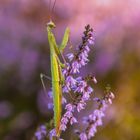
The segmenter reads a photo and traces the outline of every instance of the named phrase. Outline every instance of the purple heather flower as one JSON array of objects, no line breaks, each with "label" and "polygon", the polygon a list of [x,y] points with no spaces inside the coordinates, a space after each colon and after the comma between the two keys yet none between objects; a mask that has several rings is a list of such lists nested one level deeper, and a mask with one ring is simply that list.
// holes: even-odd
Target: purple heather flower
[{"label": "purple heather flower", "polygon": [[88,52],[85,50],[81,52],[78,57],[80,58],[78,59],[84,59],[82,60],[88,61],[87,56],[88,58]]},{"label": "purple heather flower", "polygon": [[79,62],[80,66],[81,68],[81,66],[85,66],[89,60],[87,58],[88,55],[86,51],[83,51],[83,53],[82,51],[78,57]]},{"label": "purple heather flower", "polygon": [[48,103],[48,109],[53,109],[54,106],[53,103]]},{"label": "purple heather flower", "polygon": [[48,93],[49,98],[52,99],[53,97],[53,93],[51,89]]},{"label": "purple heather flower", "polygon": [[[84,46],[85,51],[84,51],[86,54],[89,53],[90,49],[88,45]],[[88,55],[87,54],[87,56],[88,56]]]},{"label": "purple heather flower", "polygon": [[97,83],[97,81],[95,77],[93,77],[93,81],[96,85]]},{"label": "purple heather flower", "polygon": [[95,121],[96,120],[96,116],[93,114],[91,114],[89,115],[87,120],[92,121],[90,120]]},{"label": "purple heather flower", "polygon": [[82,100],[86,101],[89,100],[90,96],[90,94],[85,92],[82,97]]},{"label": "purple heather flower", "polygon": [[71,92],[71,88],[68,86],[64,86],[63,89],[62,89],[64,93],[69,93],[70,90]]},{"label": "purple heather flower", "polygon": [[86,103],[81,101],[81,102],[78,103],[77,107],[77,111],[80,112],[80,110],[84,109],[86,104]]},{"label": "purple heather flower", "polygon": [[72,61],[74,57],[74,54],[73,53],[69,53],[68,55],[67,53],[67,56],[70,62],[71,61]]},{"label": "purple heather flower", "polygon": [[69,120],[68,119],[67,117],[63,117],[61,120],[61,123],[66,124],[67,124]]},{"label": "purple heather flower", "polygon": [[76,81],[79,82],[82,80],[82,77],[80,76],[76,78]]},{"label": "purple heather flower", "polygon": [[38,139],[36,140],[41,140],[45,138],[47,134],[46,127],[45,125],[41,125],[38,130],[35,134],[35,137]]},{"label": "purple heather flower", "polygon": [[64,115],[64,117],[71,118],[73,115],[71,111],[67,111]]},{"label": "purple heather flower", "polygon": [[70,123],[71,125],[78,122],[76,118],[74,117],[73,117],[70,119]]},{"label": "purple heather flower", "polygon": [[90,138],[93,137],[97,131],[96,126],[94,125],[92,125],[88,133],[88,137],[87,135],[88,139],[92,139]]},{"label": "purple heather flower", "polygon": [[82,123],[85,124],[87,124],[89,119],[86,115],[85,117],[83,117]]},{"label": "purple heather flower", "polygon": [[66,105],[65,109],[68,111],[73,112],[74,110],[74,106],[70,103]]},{"label": "purple heather flower", "polygon": [[90,37],[88,40],[89,45],[93,45],[94,44],[94,40],[93,37]]},{"label": "purple heather flower", "polygon": [[65,85],[63,87],[63,92],[68,93],[70,90],[71,92],[71,89],[75,86],[77,81],[76,82],[76,78],[75,80],[72,76],[68,75],[70,76],[66,76]]},{"label": "purple heather flower", "polygon": [[108,106],[107,102],[104,100],[99,101],[101,102],[102,106],[102,108],[100,108],[100,110],[105,111]]},{"label": "purple heather flower", "polygon": [[67,102],[66,98],[62,97],[62,104],[66,104]]},{"label": "purple heather flower", "polygon": [[58,140],[62,140],[64,139],[58,138],[58,135],[57,137],[56,133],[55,129],[52,129],[49,133],[49,140],[55,140],[52,138],[56,137]]},{"label": "purple heather flower", "polygon": [[95,123],[95,126],[101,126],[103,124],[102,119],[103,118],[98,118]]},{"label": "purple heather flower", "polygon": [[97,109],[95,110],[94,111],[94,115],[99,118],[105,117],[104,116],[104,114],[101,110]]},{"label": "purple heather flower", "polygon": [[38,139],[36,140],[41,140],[42,138],[42,136],[40,132],[36,132],[35,135],[35,137]]},{"label": "purple heather flower", "polygon": [[89,60],[87,58],[86,62],[84,59],[80,59],[82,60],[79,60],[79,67],[85,66]]},{"label": "purple heather flower", "polygon": [[87,137],[86,133],[81,133],[79,137],[80,137],[80,140],[88,140]]},{"label": "purple heather flower", "polygon": [[67,76],[68,75],[68,71],[71,69],[70,63],[66,63],[66,65],[64,69],[62,69],[62,72],[64,76]]},{"label": "purple heather flower", "polygon": [[110,99],[114,99],[115,97],[115,95],[111,92],[110,91],[109,98]]},{"label": "purple heather flower", "polygon": [[56,133],[55,129],[52,129],[49,133],[50,140],[53,140],[53,137],[56,137]]},{"label": "purple heather flower", "polygon": [[64,124],[66,123],[61,123],[60,128],[60,130],[65,131],[67,127],[66,124],[68,123]]},{"label": "purple heather flower", "polygon": [[64,76],[66,76],[68,72],[67,68],[63,69],[62,68],[62,72]]},{"label": "purple heather flower", "polygon": [[73,115],[71,112],[67,111],[64,115],[61,120],[60,129],[60,130],[65,131],[67,127],[68,126],[66,126],[69,121],[69,120]]},{"label": "purple heather flower", "polygon": [[72,64],[72,65],[71,73],[75,73],[73,74],[78,73],[79,73],[79,71],[80,65],[78,61],[74,61]]},{"label": "purple heather flower", "polygon": [[109,104],[112,104],[112,100],[109,98],[108,100]]},{"label": "purple heather flower", "polygon": [[101,102],[101,99],[97,97],[96,97],[92,99],[94,100],[92,101]]},{"label": "purple heather flower", "polygon": [[93,92],[93,88],[92,88],[89,86],[87,86],[86,89],[86,93],[92,94],[91,93]]},{"label": "purple heather flower", "polygon": [[94,91],[92,90],[94,89],[89,86],[88,85],[85,89],[85,91],[83,93],[82,100],[85,101],[89,100],[90,96],[90,94]]},{"label": "purple heather flower", "polygon": [[87,84],[84,80],[80,81],[79,82],[77,88],[76,87],[75,92],[81,92],[81,93],[85,91],[85,86],[86,88]]},{"label": "purple heather flower", "polygon": [[76,81],[72,76],[68,76],[66,79],[66,86],[68,87],[72,86],[71,87],[75,85],[76,83]]}]

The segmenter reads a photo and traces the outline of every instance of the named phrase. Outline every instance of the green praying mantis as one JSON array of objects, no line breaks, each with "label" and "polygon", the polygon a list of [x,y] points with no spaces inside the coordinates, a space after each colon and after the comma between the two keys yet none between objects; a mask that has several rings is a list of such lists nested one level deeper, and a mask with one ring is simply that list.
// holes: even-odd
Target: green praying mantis
[{"label": "green praying mantis", "polygon": [[[47,23],[47,31],[48,39],[50,48],[50,52],[51,70],[51,75],[52,87],[53,101],[54,109],[53,107],[54,115],[54,122],[56,134],[59,138],[60,134],[60,123],[61,119],[62,105],[62,86],[64,82],[64,78],[62,74],[62,68],[66,65],[62,63],[59,58],[62,54],[64,50],[67,45],[69,38],[70,31],[69,28],[66,28],[62,41],[62,42],[59,46],[56,42],[55,36],[54,35],[52,31],[56,26],[55,26],[54,22],[51,21]],[[44,74],[40,74],[41,79],[43,86],[44,88],[45,86],[43,81],[43,77],[47,77]]]}]

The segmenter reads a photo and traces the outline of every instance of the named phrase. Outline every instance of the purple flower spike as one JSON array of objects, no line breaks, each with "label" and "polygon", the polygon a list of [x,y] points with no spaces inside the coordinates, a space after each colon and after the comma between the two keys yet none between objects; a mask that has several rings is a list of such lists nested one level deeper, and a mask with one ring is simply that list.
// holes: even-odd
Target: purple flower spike
[{"label": "purple flower spike", "polygon": [[91,139],[95,134],[97,131],[97,126],[101,126],[102,124],[102,119],[105,115],[104,112],[108,105],[109,104],[113,103],[112,102],[112,99],[115,97],[113,93],[111,92],[109,92],[103,99],[95,98],[94,97],[94,102],[95,100],[98,104],[99,102],[98,109],[95,109],[92,114],[91,113],[88,117],[84,117],[84,122],[83,120],[84,124],[86,124],[84,123],[88,124],[87,129],[86,127],[85,132],[83,132],[79,134],[79,138],[82,140],[83,137],[86,137],[87,139]]}]

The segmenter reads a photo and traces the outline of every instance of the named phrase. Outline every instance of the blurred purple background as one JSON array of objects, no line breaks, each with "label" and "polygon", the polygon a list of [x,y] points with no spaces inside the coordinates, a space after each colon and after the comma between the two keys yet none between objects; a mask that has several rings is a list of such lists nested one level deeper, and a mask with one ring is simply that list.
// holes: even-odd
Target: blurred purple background
[{"label": "blurred purple background", "polygon": [[[71,30],[70,40],[75,48],[81,41],[82,34],[85,25],[90,24],[93,28],[95,32],[95,45],[90,53],[90,63],[81,70],[83,74],[90,72],[94,73],[99,83],[95,87],[96,95],[104,91],[106,84],[110,84],[116,96],[113,104],[108,110],[106,119],[104,119],[104,126],[99,128],[94,140],[126,140],[140,140],[140,113],[139,109],[140,103],[140,38],[140,0],[119,0],[115,1],[111,0],[73,0],[69,1],[63,0],[57,0],[53,15],[52,17],[57,26],[54,32],[56,33],[57,42],[61,42],[64,30],[68,25]],[[47,109],[42,92],[42,86],[40,80],[39,74],[44,73],[50,76],[50,67],[49,48],[47,40],[47,35],[45,29],[45,25],[49,20],[49,0],[36,1],[18,0],[1,0],[0,3],[0,139],[5,140],[27,140],[32,139],[35,131],[38,125],[49,120],[52,116],[53,112]],[[75,139],[69,134],[71,130],[63,136],[67,139],[68,134],[70,140]],[[49,92],[51,84],[50,81],[46,80],[46,85]],[[71,50],[67,48],[64,55]]]}]

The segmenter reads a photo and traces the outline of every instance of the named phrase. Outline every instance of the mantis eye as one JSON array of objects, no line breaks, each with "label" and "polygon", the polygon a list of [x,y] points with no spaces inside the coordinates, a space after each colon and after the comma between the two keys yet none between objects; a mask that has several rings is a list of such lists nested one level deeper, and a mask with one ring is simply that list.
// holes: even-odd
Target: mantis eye
[{"label": "mantis eye", "polygon": [[55,28],[57,26],[51,21],[47,23],[47,27],[48,26],[51,28]]}]

